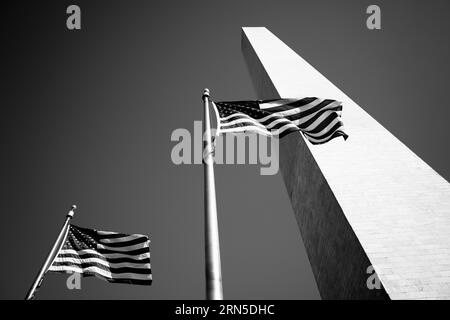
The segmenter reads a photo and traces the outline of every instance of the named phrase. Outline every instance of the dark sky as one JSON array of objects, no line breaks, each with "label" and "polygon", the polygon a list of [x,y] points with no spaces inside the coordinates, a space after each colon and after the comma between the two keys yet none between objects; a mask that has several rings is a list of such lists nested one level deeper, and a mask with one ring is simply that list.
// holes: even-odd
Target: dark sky
[{"label": "dark sky", "polygon": [[[74,202],[79,208],[72,223],[80,226],[127,233],[142,233],[150,235],[154,284],[149,287],[112,284],[93,278],[82,279],[82,290],[66,290],[66,275],[48,274],[37,297],[41,299],[199,299],[205,298],[203,230],[203,170],[201,165],[174,165],[171,161],[171,132],[179,127],[193,131],[193,121],[202,119],[201,92],[207,86],[216,100],[257,99],[240,50],[240,27],[245,26],[266,26],[366,110],[446,179],[450,179],[448,84],[450,47],[448,14],[450,5],[449,1],[376,1],[382,11],[382,31],[369,31],[366,27],[366,8],[372,1],[109,1],[25,1],[1,10],[1,87],[0,96],[1,160],[0,243],[2,257],[0,267],[0,298],[22,299],[54,241],[68,209]],[[320,299],[281,176],[259,176],[259,165],[216,165],[216,178],[222,257],[224,296],[228,299]],[[82,31],[66,30],[66,6],[77,3],[82,9]]]}]

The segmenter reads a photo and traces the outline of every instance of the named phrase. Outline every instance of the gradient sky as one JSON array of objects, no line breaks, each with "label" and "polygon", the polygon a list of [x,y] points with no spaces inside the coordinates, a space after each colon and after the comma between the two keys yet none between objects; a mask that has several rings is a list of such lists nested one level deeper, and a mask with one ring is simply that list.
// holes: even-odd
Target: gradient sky
[{"label": "gradient sky", "polygon": [[[80,226],[127,233],[142,233],[150,235],[154,283],[149,287],[112,284],[93,278],[82,279],[82,290],[66,290],[66,275],[47,274],[37,299],[201,299],[205,298],[203,230],[203,171],[201,165],[173,165],[169,156],[175,143],[170,141],[171,132],[179,127],[193,131],[193,121],[202,119],[201,92],[207,86],[215,100],[257,99],[240,50],[240,27],[245,26],[265,26],[321,72],[446,179],[450,178],[450,162],[448,120],[450,113],[447,103],[450,45],[448,41],[450,2],[443,1],[376,1],[382,11],[382,31],[369,31],[366,27],[366,9],[370,1],[196,1],[27,1],[1,10],[1,67],[0,122],[2,155],[1,160],[0,243],[2,255],[0,287],[0,299],[22,299],[55,239],[69,206],[76,203],[79,208],[72,223]],[[216,165],[216,181],[222,256],[224,296],[228,299],[320,299],[281,176],[260,176],[258,165]],[[82,31],[66,30],[66,7],[74,2],[82,9]]]}]

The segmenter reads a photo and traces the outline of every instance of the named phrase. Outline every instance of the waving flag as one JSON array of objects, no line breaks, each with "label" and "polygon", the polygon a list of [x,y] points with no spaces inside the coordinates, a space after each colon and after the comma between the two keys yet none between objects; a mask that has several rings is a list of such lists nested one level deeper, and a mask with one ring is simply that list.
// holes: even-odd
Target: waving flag
[{"label": "waving flag", "polygon": [[95,276],[106,280],[110,282],[149,285],[152,283],[152,278],[150,261],[149,240],[147,236],[136,234],[131,235],[113,232],[100,231],[78,227],[74,225],[70,225],[67,234],[65,242],[48,270],[56,272],[76,272],[80,273],[84,276]]},{"label": "waving flag", "polygon": [[269,135],[276,135],[281,138],[290,133],[300,131],[310,143],[317,144],[324,143],[336,137],[342,136],[345,140],[348,137],[344,130],[343,124],[341,120],[342,104],[335,100],[308,97],[301,99],[284,99],[256,101],[212,102],[217,114],[219,120],[218,129],[219,133],[235,132],[244,132],[249,131]]}]

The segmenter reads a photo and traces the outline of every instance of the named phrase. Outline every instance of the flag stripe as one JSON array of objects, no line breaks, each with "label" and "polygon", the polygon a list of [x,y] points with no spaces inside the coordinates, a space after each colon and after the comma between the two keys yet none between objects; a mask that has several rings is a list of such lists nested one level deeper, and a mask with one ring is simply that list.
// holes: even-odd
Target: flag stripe
[{"label": "flag stripe", "polygon": [[101,253],[95,250],[89,249],[84,249],[76,251],[75,250],[67,249],[62,249],[59,254],[73,254],[82,256],[83,255],[87,255],[89,254],[107,258],[108,259],[124,259],[124,258],[136,260],[140,260],[151,257],[149,252],[145,252],[141,254],[131,256],[125,253]]},{"label": "flag stripe", "polygon": [[297,102],[297,100],[295,99],[275,99],[273,100],[267,100],[259,104],[261,109],[268,109],[274,112],[277,112],[274,110],[278,110],[276,108],[282,107],[282,106]]},{"label": "flag stripe", "polygon": [[[321,139],[317,139],[312,137],[308,137],[308,138],[312,143],[317,144],[321,144],[327,142],[332,139],[336,137],[337,137],[341,136],[346,137],[346,135],[343,131],[339,130],[339,131],[334,132],[331,136],[325,137]],[[305,135],[307,135],[306,133]]]},{"label": "flag stripe", "polygon": [[115,232],[101,231],[95,230],[96,234],[97,232],[97,237],[100,239],[115,239],[125,237],[131,237],[129,236],[136,237],[143,237],[148,238],[144,235],[138,234],[131,235],[120,233]]},{"label": "flag stripe", "polygon": [[62,266],[74,266],[78,267],[82,269],[87,269],[93,267],[100,269],[115,275],[120,274],[128,274],[132,273],[139,274],[151,274],[151,270],[149,267],[145,268],[123,267],[110,267],[98,262],[82,262],[64,261],[60,262],[56,261],[51,265],[55,267]]},{"label": "flag stripe", "polygon": [[271,132],[265,129],[262,129],[258,127],[252,126],[241,126],[243,127],[239,127],[224,129],[219,130],[223,133],[238,133],[243,132],[252,131],[265,135],[271,135]]},{"label": "flag stripe", "polygon": [[[108,258],[107,260],[109,263],[118,264],[122,263],[139,264],[145,264],[150,263],[150,259],[149,257],[138,260],[130,258]],[[59,254],[57,258],[55,259],[64,258],[86,259],[93,259],[106,260],[105,258],[105,257],[94,254],[79,254],[81,255],[73,254]]]},{"label": "flag stripe", "polygon": [[126,251],[120,251],[120,252],[115,250],[109,249],[98,248],[97,250],[99,253],[106,254],[114,254],[119,253],[130,256],[134,256],[142,254],[144,254],[148,251],[146,247],[142,248],[125,252]]},{"label": "flag stripe", "polygon": [[95,275],[100,275],[106,278],[112,280],[119,279],[126,280],[124,279],[131,280],[152,280],[151,274],[137,274],[133,272],[131,273],[114,274],[110,272],[104,270],[95,266],[91,266],[86,268],[81,268],[75,265],[64,265],[56,266],[52,265],[49,269],[49,271],[54,271],[58,272],[65,271],[69,271],[81,273],[84,275],[88,274]]},{"label": "flag stripe", "polygon": [[97,257],[81,258],[74,257],[70,257],[64,256],[66,257],[57,257],[54,262],[57,263],[64,263],[64,262],[76,264],[89,263],[97,263],[105,266],[106,267],[118,268],[125,267],[142,268],[146,268],[150,269],[151,267],[149,262],[145,263],[141,263],[121,262],[117,263],[115,262],[107,261],[103,259]]},{"label": "flag stripe", "polygon": [[[306,107],[306,108],[312,105],[314,105],[320,102],[322,100],[312,97],[308,97],[310,98],[296,99],[283,99],[275,100],[281,102],[280,104],[275,107],[269,108],[264,108],[273,113],[280,112],[288,110],[302,107]],[[264,101],[258,104],[261,106],[263,106],[267,103]],[[288,103],[282,103],[284,101],[288,101]],[[275,104],[275,101],[273,101],[270,103]],[[319,102],[315,101],[319,100]]]},{"label": "flag stripe", "polygon": [[145,249],[149,246],[146,240],[144,240],[144,241],[137,244],[132,245],[128,245],[127,242],[123,243],[122,242],[123,246],[119,246],[115,245],[113,246],[109,245],[97,244],[97,248],[99,249],[103,249],[112,251],[121,252],[133,252],[136,250]]},{"label": "flag stripe", "polygon": [[119,243],[126,242],[134,240],[138,240],[141,241],[141,239],[148,240],[148,238],[144,236],[138,235],[129,235],[131,236],[127,236],[115,238],[103,238],[103,237],[99,239],[99,242],[110,245],[110,246],[114,243]]}]

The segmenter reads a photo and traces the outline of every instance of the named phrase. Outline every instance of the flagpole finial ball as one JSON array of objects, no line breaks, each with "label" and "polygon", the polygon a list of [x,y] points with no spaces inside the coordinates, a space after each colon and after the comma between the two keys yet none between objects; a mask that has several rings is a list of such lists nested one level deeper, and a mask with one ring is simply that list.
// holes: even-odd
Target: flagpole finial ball
[{"label": "flagpole finial ball", "polygon": [[67,217],[68,219],[72,219],[74,215],[74,213],[77,207],[76,205],[72,205],[71,210],[67,213]]},{"label": "flagpole finial ball", "polygon": [[205,88],[203,94],[203,99],[206,95],[206,97],[209,97],[209,92],[210,94],[209,89]]}]

